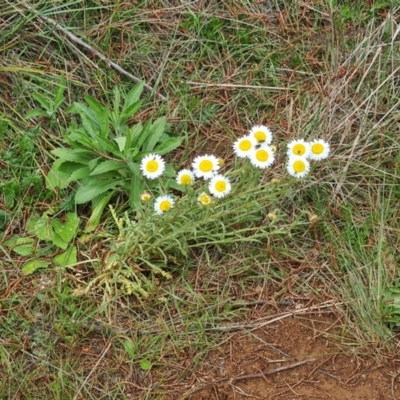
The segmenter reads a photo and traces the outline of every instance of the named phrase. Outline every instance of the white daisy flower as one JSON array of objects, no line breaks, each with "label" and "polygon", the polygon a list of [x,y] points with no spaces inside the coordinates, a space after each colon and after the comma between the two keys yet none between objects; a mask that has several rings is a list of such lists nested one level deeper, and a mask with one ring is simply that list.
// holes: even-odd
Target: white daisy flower
[{"label": "white daisy flower", "polygon": [[174,206],[174,200],[171,196],[167,195],[163,195],[156,198],[154,205],[154,210],[158,215],[162,215],[162,214],[170,209]]},{"label": "white daisy flower", "polygon": [[146,156],[141,160],[140,169],[141,169],[144,176],[149,179],[153,179],[157,178],[162,175],[165,169],[165,162],[159,155],[155,154],[151,154]]},{"label": "white daisy flower", "polygon": [[270,146],[266,145],[264,145],[252,152],[250,156],[250,160],[252,164],[256,167],[264,169],[270,167],[273,163],[275,159],[275,155],[273,151]]},{"label": "white daisy flower", "polygon": [[194,183],[195,179],[194,173],[191,170],[187,169],[183,169],[177,174],[176,181],[177,183],[181,185],[188,186],[192,185]]},{"label": "white daisy flower", "polygon": [[152,196],[151,193],[147,192],[143,192],[140,196],[140,197],[143,202],[147,202],[151,200]]},{"label": "white daisy flower", "polygon": [[310,150],[310,146],[308,142],[307,142],[302,139],[298,139],[291,141],[287,146],[288,149],[287,154],[289,157],[296,156],[308,157],[309,155]]},{"label": "white daisy flower", "polygon": [[273,136],[273,135],[270,129],[266,126],[261,125],[257,125],[252,128],[251,129],[249,135],[255,138],[256,139],[258,143],[264,143],[268,145],[272,142]]},{"label": "white daisy flower", "polygon": [[287,170],[291,176],[293,176],[297,178],[302,178],[308,174],[310,170],[310,164],[308,160],[304,157],[298,156],[292,156],[294,157],[289,157],[289,159],[287,163]]},{"label": "white daisy flower", "polygon": [[212,202],[212,197],[208,194],[204,192],[202,192],[198,197],[198,201],[203,205],[210,205]]},{"label": "white daisy flower", "polygon": [[209,190],[211,194],[218,198],[222,198],[229,194],[231,190],[231,184],[228,178],[227,178],[222,175],[215,175],[211,180],[209,184]]},{"label": "white daisy flower", "polygon": [[234,142],[233,147],[235,153],[237,157],[243,158],[248,157],[250,154],[255,148],[258,142],[257,141],[253,136],[248,135],[242,137],[238,139]]},{"label": "white daisy flower", "polygon": [[195,176],[200,178],[209,179],[213,177],[216,172],[220,169],[219,160],[215,156],[211,155],[205,155],[203,156],[199,156],[195,158],[192,164],[192,167],[194,171]]},{"label": "white daisy flower", "polygon": [[330,150],[330,145],[325,141],[321,139],[314,139],[310,144],[310,150],[309,157],[310,159],[319,161],[320,160],[325,159],[329,156]]}]

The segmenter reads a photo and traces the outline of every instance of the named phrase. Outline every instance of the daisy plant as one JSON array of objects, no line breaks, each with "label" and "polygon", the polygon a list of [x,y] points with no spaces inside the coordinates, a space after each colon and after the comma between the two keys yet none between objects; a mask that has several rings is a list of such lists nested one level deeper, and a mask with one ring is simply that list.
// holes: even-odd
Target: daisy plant
[{"label": "daisy plant", "polygon": [[[149,121],[131,123],[141,104],[140,97],[144,86],[143,82],[136,85],[125,95],[116,87],[113,93],[114,97],[111,105],[103,105],[91,96],[85,96],[86,104],[76,103],[69,107],[68,112],[79,117],[80,123],[73,119],[63,138],[65,145],[52,151],[55,160],[47,178],[48,188],[64,188],[72,184],[77,185],[74,199],[76,204],[92,203],[92,209],[98,221],[104,208],[116,193],[123,192],[128,195],[130,206],[134,209],[140,207],[141,195],[145,189],[158,190],[161,182],[164,191],[170,188],[182,188],[174,181],[175,171],[167,165],[162,157],[178,147],[184,138],[176,137],[167,132],[168,128],[165,118],[159,118],[155,122]],[[86,229],[91,230],[95,228],[96,222],[92,219]]]}]

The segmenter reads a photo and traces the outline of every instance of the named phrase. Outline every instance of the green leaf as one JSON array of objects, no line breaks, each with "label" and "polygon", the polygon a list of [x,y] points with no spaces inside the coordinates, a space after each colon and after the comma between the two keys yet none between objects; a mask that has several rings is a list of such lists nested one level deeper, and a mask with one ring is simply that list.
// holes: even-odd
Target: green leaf
[{"label": "green leaf", "polygon": [[50,224],[49,218],[48,216],[44,214],[43,216],[38,218],[32,229],[30,229],[29,233],[35,235],[41,240],[47,241],[51,241],[52,240],[53,230]]},{"label": "green leaf", "polygon": [[63,160],[77,163],[82,164],[88,164],[91,159],[92,161],[93,155],[93,153],[87,150],[72,149],[66,148],[58,148],[51,151],[51,153]]},{"label": "green leaf", "polygon": [[146,371],[151,369],[151,363],[148,359],[144,359],[140,361],[140,366],[142,370]]},{"label": "green leaf", "polygon": [[182,144],[183,138],[170,138],[161,143],[156,147],[155,152],[160,155],[163,155],[168,153],[177,148]]},{"label": "green leaf", "polygon": [[60,248],[65,250],[68,246],[68,242],[64,241],[59,235],[52,230],[51,240],[53,244],[54,245]]},{"label": "green leaf", "polygon": [[127,139],[127,137],[123,137],[125,136],[121,137],[114,138],[115,142],[117,142],[119,149],[121,152],[124,151]]},{"label": "green leaf", "polygon": [[57,188],[63,189],[67,187],[68,186],[68,182],[67,181],[70,174],[60,171],[60,167],[61,165],[64,161],[61,159],[57,159],[53,164],[49,172],[45,178],[46,180],[46,188],[55,191],[55,188],[59,187]]},{"label": "green leaf", "polygon": [[122,168],[126,168],[126,166],[122,164],[123,163],[116,161],[108,160],[99,164],[90,174],[92,176],[101,174],[112,171],[118,170]]},{"label": "green leaf", "polygon": [[80,221],[80,219],[75,212],[68,212],[62,221],[58,218],[54,218],[50,221],[55,233],[60,236],[63,241],[68,243],[75,237]]},{"label": "green leaf", "polygon": [[60,78],[60,82],[57,89],[55,93],[54,102],[54,110],[57,110],[59,107],[64,101],[65,100],[63,95],[66,88],[66,81],[65,76],[63,73]]},{"label": "green leaf", "polygon": [[126,124],[126,123],[130,117],[132,117],[137,111],[140,107],[142,103],[141,101],[136,101],[138,102],[134,103],[124,111],[120,113],[120,124]]},{"label": "green leaf", "polygon": [[123,345],[127,354],[132,358],[136,357],[135,356],[135,350],[133,345],[131,341],[127,340],[126,339],[123,343]]},{"label": "green leaf", "polygon": [[108,193],[103,195],[96,198],[92,200],[92,212],[90,217],[87,222],[85,227],[84,232],[88,233],[93,231],[96,229],[100,222],[101,217],[105,208],[109,202],[111,198],[115,193],[115,191],[111,191]]},{"label": "green leaf", "polygon": [[78,180],[86,178],[89,176],[90,176],[90,171],[88,167],[83,167],[78,169],[77,169],[71,174],[69,176],[67,180],[67,182],[68,184],[72,182],[78,181]]},{"label": "green leaf", "polygon": [[99,125],[100,131],[100,133],[103,138],[107,138],[110,130],[109,127],[109,117],[110,111],[108,107],[103,105],[92,97],[87,95],[86,97],[85,95],[85,101],[89,104],[90,108],[94,111],[96,115],[96,119]]},{"label": "green leaf", "polygon": [[89,179],[85,180],[81,184],[76,193],[75,198],[75,204],[82,204],[86,203],[90,201],[96,197],[109,190],[114,189],[119,185],[120,185],[124,182],[120,180],[108,180],[96,179],[94,176]]},{"label": "green leaf", "polygon": [[134,209],[138,208],[140,206],[141,202],[140,196],[144,189],[143,185],[143,181],[140,176],[136,175],[134,175],[131,181],[130,188],[129,205]]},{"label": "green leaf", "polygon": [[21,237],[18,235],[14,235],[6,241],[4,243],[5,246],[12,249],[12,251],[13,251],[18,254],[24,256],[32,255],[35,251],[35,243],[34,239],[30,238],[25,238]]},{"label": "green leaf", "polygon": [[48,118],[49,116],[47,112],[43,110],[39,109],[34,109],[30,111],[25,115],[26,120],[27,119],[29,119],[34,118],[38,116],[42,116]]},{"label": "green leaf", "polygon": [[145,82],[143,81],[138,83],[128,92],[128,93],[125,97],[124,106],[123,104],[122,112],[124,113],[128,113],[129,108],[136,103],[137,103],[143,91]]},{"label": "green leaf", "polygon": [[54,259],[55,263],[61,266],[62,266],[66,267],[71,266],[77,263],[77,251],[76,247],[73,245],[68,247],[66,251],[55,256]]},{"label": "green leaf", "polygon": [[145,143],[144,148],[145,151],[152,151],[159,140],[165,129],[166,123],[166,121],[164,117],[157,119],[152,125],[150,129],[148,141]]},{"label": "green leaf", "polygon": [[50,263],[51,262],[39,259],[35,259],[29,261],[23,265],[22,270],[22,274],[25,276],[29,275],[33,273],[38,269],[47,268]]},{"label": "green leaf", "polygon": [[34,93],[32,93],[32,97],[38,102],[39,102],[42,107],[47,111],[52,111],[52,108],[50,103],[48,99],[47,99],[42,95],[36,92]]}]

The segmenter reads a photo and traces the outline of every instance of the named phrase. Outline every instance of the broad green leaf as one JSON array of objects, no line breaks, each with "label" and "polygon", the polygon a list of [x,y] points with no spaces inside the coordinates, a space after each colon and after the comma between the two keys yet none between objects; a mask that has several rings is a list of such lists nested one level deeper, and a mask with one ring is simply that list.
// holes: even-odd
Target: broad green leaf
[{"label": "broad green leaf", "polygon": [[25,238],[19,236],[19,235],[15,235],[3,243],[5,246],[10,248],[16,253],[20,255],[25,256],[32,255],[35,251],[35,240],[31,238]]},{"label": "broad green leaf", "polygon": [[142,145],[144,144],[151,134],[151,120],[148,120],[143,126],[141,131],[136,140],[134,144],[138,149],[141,149]]},{"label": "broad green leaf", "polygon": [[39,221],[41,218],[38,214],[34,213],[32,213],[26,225],[26,230],[29,234],[34,235],[36,235],[36,225]]},{"label": "broad green leaf", "polygon": [[183,140],[183,138],[169,138],[161,143],[155,148],[155,152],[160,155],[163,155],[168,153],[174,150],[180,146]]},{"label": "broad green leaf", "polygon": [[77,263],[77,251],[76,247],[73,245],[67,248],[65,252],[62,253],[55,256],[54,259],[55,263],[61,266],[62,266],[66,267],[71,266]]},{"label": "broad green leaf", "polygon": [[97,179],[93,176],[90,180],[86,180],[80,184],[75,196],[75,204],[83,204],[88,202],[109,190],[115,189],[119,185],[121,185],[123,181],[119,180],[107,180]]},{"label": "broad green leaf", "polygon": [[51,151],[54,155],[63,160],[77,163],[82,164],[88,164],[88,163],[93,157],[93,153],[87,150],[83,150],[64,148],[58,148]]},{"label": "broad green leaf", "polygon": [[144,359],[140,361],[140,366],[142,370],[146,371],[151,369],[151,362],[149,360],[145,359]]},{"label": "broad green leaf", "polygon": [[57,159],[53,164],[49,172],[45,178],[46,180],[46,188],[54,191],[57,187],[61,189],[65,189],[68,185],[67,181],[70,174],[63,172],[59,169],[61,165],[64,161],[61,159]]},{"label": "broad green leaf", "polygon": [[35,259],[29,261],[23,265],[22,270],[22,274],[25,276],[29,275],[35,272],[36,270],[46,268],[49,266],[50,262],[48,261],[43,260],[39,259]]},{"label": "broad green leaf", "polygon": [[88,167],[83,167],[78,169],[77,169],[71,174],[69,176],[67,180],[67,182],[68,184],[72,182],[79,181],[77,180],[83,179],[89,176],[90,176],[90,171]]},{"label": "broad green leaf", "polygon": [[90,174],[92,176],[102,174],[110,171],[114,171],[122,168],[126,168],[126,165],[125,165],[121,162],[109,160],[103,162],[98,165],[94,169]]},{"label": "broad green leaf", "polygon": [[54,218],[51,220],[51,224],[56,234],[59,235],[64,242],[70,242],[75,236],[79,225],[80,219],[75,212],[68,212],[62,220],[58,218]]},{"label": "broad green leaf", "polygon": [[127,137],[123,137],[125,136],[121,137],[114,138],[114,140],[118,145],[119,149],[121,152],[124,151],[126,145],[127,139]]},{"label": "broad green leaf", "polygon": [[88,168],[89,166],[90,171],[94,170],[100,161],[101,159],[102,158],[98,157],[94,159],[92,159],[88,164]]},{"label": "broad green leaf", "polygon": [[51,241],[52,239],[53,230],[50,224],[49,217],[46,215],[44,215],[38,219],[37,220],[33,229],[32,229],[30,233],[35,235],[41,240],[47,241]]},{"label": "broad green leaf", "polygon": [[91,149],[93,148],[93,139],[82,129],[74,129],[68,136],[68,143],[72,145],[75,143],[79,143],[86,147],[86,148]]},{"label": "broad green leaf", "polygon": [[164,132],[166,124],[166,121],[164,117],[158,119],[151,125],[148,141],[145,143],[144,148],[145,151],[153,151],[154,148]]},{"label": "broad green leaf", "polygon": [[51,241],[53,244],[54,245],[60,248],[65,250],[68,246],[68,242],[64,241],[59,235],[52,230]]},{"label": "broad green leaf", "polygon": [[111,198],[115,193],[115,191],[111,191],[108,193],[93,199],[92,204],[92,211],[91,215],[86,224],[84,231],[86,233],[94,231],[96,229],[100,222],[101,217],[105,208],[109,202]]},{"label": "broad green leaf", "polygon": [[49,116],[47,112],[43,110],[39,109],[34,109],[30,111],[25,115],[26,120],[27,119],[29,119],[34,118],[38,116],[42,116],[48,118]]}]

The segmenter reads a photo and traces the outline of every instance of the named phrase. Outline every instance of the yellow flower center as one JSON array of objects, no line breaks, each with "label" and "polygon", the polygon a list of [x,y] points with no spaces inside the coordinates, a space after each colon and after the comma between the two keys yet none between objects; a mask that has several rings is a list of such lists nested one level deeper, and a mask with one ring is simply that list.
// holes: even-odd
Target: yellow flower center
[{"label": "yellow flower center", "polygon": [[221,167],[223,167],[225,163],[224,159],[220,158],[218,160],[218,165]]},{"label": "yellow flower center", "polygon": [[300,173],[305,171],[306,167],[305,163],[303,161],[299,160],[298,160],[293,163],[293,168],[296,173]]},{"label": "yellow flower center", "polygon": [[159,169],[159,165],[157,161],[156,160],[152,160],[147,163],[146,168],[148,172],[155,172]]},{"label": "yellow flower center", "polygon": [[192,180],[191,176],[187,174],[188,175],[182,175],[180,179],[180,183],[183,185],[191,185],[192,181]]},{"label": "yellow flower center", "polygon": [[324,151],[324,147],[323,145],[319,143],[316,143],[312,145],[312,152],[315,154],[320,154]]},{"label": "yellow flower center", "polygon": [[293,153],[297,155],[304,155],[306,151],[306,146],[305,148],[304,144],[298,143],[293,148]]},{"label": "yellow flower center", "polygon": [[200,202],[204,205],[209,205],[211,202],[211,198],[207,193],[206,195],[205,193],[200,196]]},{"label": "yellow flower center", "polygon": [[251,149],[252,145],[251,141],[247,139],[243,139],[239,144],[239,149],[242,151],[249,151]]},{"label": "yellow flower center", "polygon": [[259,142],[264,142],[267,138],[265,132],[261,131],[256,131],[254,134],[255,139]]},{"label": "yellow flower center", "polygon": [[227,185],[225,181],[217,181],[215,184],[215,189],[219,192],[224,192],[226,189]]},{"label": "yellow flower center", "polygon": [[171,207],[171,202],[168,200],[164,200],[160,203],[159,207],[162,212],[164,212],[170,209]]},{"label": "yellow flower center", "polygon": [[209,160],[202,160],[199,165],[199,167],[200,171],[204,172],[208,172],[212,171],[213,167],[213,163]]},{"label": "yellow flower center", "polygon": [[268,152],[264,149],[259,149],[256,153],[256,159],[261,162],[267,162],[269,158],[269,156]]}]

